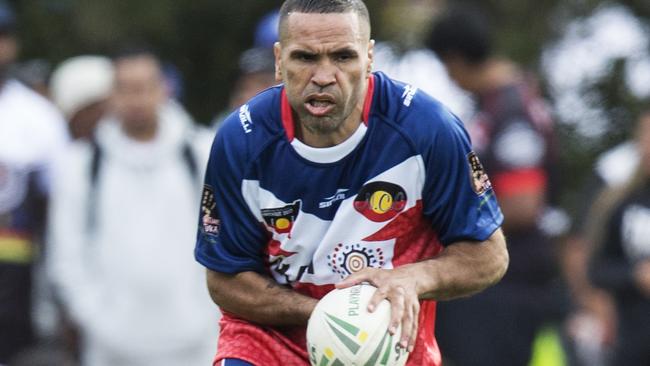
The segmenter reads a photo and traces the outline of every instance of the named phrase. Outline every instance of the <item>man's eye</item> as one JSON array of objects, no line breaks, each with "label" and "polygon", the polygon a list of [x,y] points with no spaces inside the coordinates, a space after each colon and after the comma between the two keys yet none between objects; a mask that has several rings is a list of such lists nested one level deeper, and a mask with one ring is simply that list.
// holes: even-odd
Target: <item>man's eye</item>
[{"label": "man's eye", "polygon": [[340,53],[335,56],[336,61],[341,62],[346,62],[351,60],[355,57],[354,56],[353,54],[345,53]]},{"label": "man's eye", "polygon": [[297,54],[295,57],[297,60],[305,62],[311,62],[315,60],[317,56],[309,54],[304,54],[300,53],[302,54]]}]

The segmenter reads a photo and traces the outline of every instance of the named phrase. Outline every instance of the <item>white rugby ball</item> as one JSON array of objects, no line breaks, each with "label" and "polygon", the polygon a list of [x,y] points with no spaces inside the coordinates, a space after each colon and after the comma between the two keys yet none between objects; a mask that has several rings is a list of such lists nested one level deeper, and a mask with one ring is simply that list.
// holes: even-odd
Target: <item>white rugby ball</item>
[{"label": "white rugby ball", "polygon": [[408,357],[407,351],[399,346],[401,330],[399,327],[395,335],[389,334],[388,329],[391,311],[390,304],[387,300],[383,300],[372,313],[367,313],[367,306],[376,289],[374,286],[363,284],[344,289],[335,289],[322,298],[315,308],[309,320],[307,330],[307,343],[311,366],[339,366],[404,365]]}]

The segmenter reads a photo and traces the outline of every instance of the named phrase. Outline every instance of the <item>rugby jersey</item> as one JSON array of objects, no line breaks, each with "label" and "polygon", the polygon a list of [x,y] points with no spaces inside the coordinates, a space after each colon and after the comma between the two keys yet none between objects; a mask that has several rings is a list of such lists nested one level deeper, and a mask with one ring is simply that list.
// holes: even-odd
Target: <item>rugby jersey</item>
[{"label": "rugby jersey", "polygon": [[[231,274],[247,271],[269,274],[280,284],[285,284],[306,295],[319,298],[333,289],[333,284],[368,266],[389,269],[435,256],[447,245],[463,240],[485,241],[500,225],[503,219],[489,181],[478,159],[471,149],[469,138],[461,122],[441,104],[416,88],[392,80],[382,73],[374,73],[369,78],[362,123],[354,134],[341,144],[330,148],[313,149],[295,138],[292,113],[282,84],[264,91],[229,116],[215,138],[206,174],[195,254],[198,261],[211,270]],[[223,315],[217,359],[238,358],[260,365],[309,363],[304,338],[305,329],[275,329],[253,325],[231,314]],[[440,356],[433,334],[435,301],[422,301],[418,341],[408,363],[414,365],[438,365]]]}]

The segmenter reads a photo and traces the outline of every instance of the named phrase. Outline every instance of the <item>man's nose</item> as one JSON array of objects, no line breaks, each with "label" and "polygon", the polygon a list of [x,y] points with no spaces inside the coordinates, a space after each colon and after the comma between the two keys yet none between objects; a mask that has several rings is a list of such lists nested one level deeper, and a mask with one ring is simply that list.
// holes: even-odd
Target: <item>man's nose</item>
[{"label": "man's nose", "polygon": [[328,62],[324,62],[317,66],[315,71],[312,77],[312,82],[320,87],[325,87],[336,83],[336,70],[335,66]]}]

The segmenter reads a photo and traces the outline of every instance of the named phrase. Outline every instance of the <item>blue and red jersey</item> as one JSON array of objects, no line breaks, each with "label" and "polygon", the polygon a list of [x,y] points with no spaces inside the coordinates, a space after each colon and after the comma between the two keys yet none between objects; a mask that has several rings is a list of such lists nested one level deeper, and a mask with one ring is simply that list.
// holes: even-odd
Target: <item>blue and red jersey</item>
[{"label": "blue and red jersey", "polygon": [[[211,270],[231,274],[248,271],[265,274],[305,295],[320,298],[347,276],[366,267],[389,269],[436,256],[446,246],[463,240],[484,241],[499,227],[503,218],[485,171],[471,148],[469,138],[461,122],[442,105],[416,88],[392,80],[380,72],[369,78],[362,123],[354,134],[341,144],[330,148],[312,148],[295,139],[293,116],[282,85],[264,91],[227,118],[215,139],[207,169],[195,255],[198,261]],[[239,358],[255,364],[307,364],[308,360],[304,337],[305,329],[271,329],[252,324],[231,314],[225,314],[222,323],[217,361],[223,358]],[[412,365],[438,365],[441,358],[433,335],[435,301],[422,301],[418,339],[409,360]]]}]

